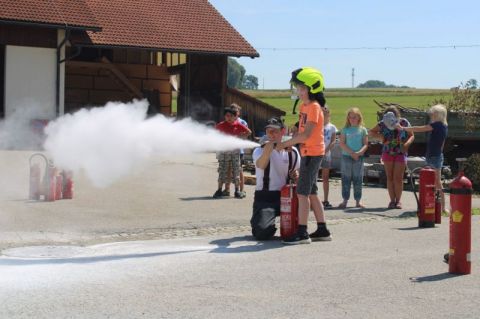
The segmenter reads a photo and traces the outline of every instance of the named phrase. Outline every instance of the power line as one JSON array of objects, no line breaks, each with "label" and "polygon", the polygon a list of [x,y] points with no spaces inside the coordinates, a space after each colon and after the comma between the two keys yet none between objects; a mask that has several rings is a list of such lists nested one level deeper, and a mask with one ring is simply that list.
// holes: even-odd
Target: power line
[{"label": "power line", "polygon": [[282,51],[347,51],[370,50],[398,50],[421,49],[446,49],[469,48],[479,48],[480,44],[468,44],[464,45],[441,45],[419,46],[388,46],[380,47],[382,46],[372,47],[309,47],[291,47],[289,48],[285,47],[275,48],[271,47],[257,48],[259,50]]}]

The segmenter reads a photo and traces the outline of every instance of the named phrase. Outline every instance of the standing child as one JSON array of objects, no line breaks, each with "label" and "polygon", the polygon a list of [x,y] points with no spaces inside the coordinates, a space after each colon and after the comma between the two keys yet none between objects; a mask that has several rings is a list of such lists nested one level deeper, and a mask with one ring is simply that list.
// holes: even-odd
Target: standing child
[{"label": "standing child", "polygon": [[332,206],[329,202],[328,198],[329,194],[329,177],[331,166],[331,151],[336,143],[336,133],[337,129],[330,121],[330,111],[326,104],[323,108],[324,120],[324,133],[325,151],[325,155],[322,162],[321,166],[322,170],[322,179],[323,185],[324,199],[323,204],[325,209],[332,208]]},{"label": "standing child", "polygon": [[[299,98],[302,102],[299,119],[299,132],[290,140],[277,144],[276,149],[279,151],[283,149],[301,143],[300,149],[301,157],[299,177],[297,187],[299,221],[298,232],[291,237],[284,240],[284,244],[309,244],[312,240],[319,241],[328,241],[332,239],[329,231],[326,226],[323,206],[318,196],[317,180],[321,163],[325,152],[325,147],[323,135],[324,121],[323,114],[321,107],[325,106],[325,99],[323,95],[324,82],[322,74],[318,70],[307,67],[292,71],[291,83],[295,85]],[[307,228],[309,211],[310,207],[313,209],[314,215],[317,222],[317,230],[308,235]]]},{"label": "standing child", "polygon": [[395,106],[390,106],[384,110],[383,118],[375,127],[370,130],[370,137],[380,139],[383,143],[381,159],[384,165],[387,181],[387,188],[390,200],[388,207],[390,209],[402,209],[401,200],[403,190],[403,186],[404,174],[407,163],[408,149],[413,142],[414,138],[413,133],[397,129],[395,124],[399,123],[403,127],[411,126],[407,119],[401,118],[399,110]]},{"label": "standing child", "polygon": [[[244,149],[240,149],[240,192],[244,195],[242,196],[246,196],[246,194],[244,190],[244,181],[245,183],[243,170],[244,158]],[[241,108],[238,104],[234,103],[229,106],[237,111],[237,121],[238,121],[243,125],[248,128],[248,124],[245,120],[240,117],[242,108]]]},{"label": "standing child", "polygon": [[403,127],[397,124],[397,128],[409,132],[430,132],[427,143],[426,160],[427,165],[431,167],[435,170],[436,180],[436,190],[440,193],[441,199],[442,211],[446,211],[445,204],[445,198],[441,178],[441,167],[442,169],[444,159],[443,154],[443,149],[448,132],[447,115],[447,110],[444,105],[438,104],[430,108],[428,112],[430,117],[431,123],[423,126]]},{"label": "standing child", "polygon": [[361,201],[362,193],[363,171],[364,171],[363,164],[364,160],[363,157],[368,147],[368,134],[366,129],[363,125],[363,117],[359,109],[355,107],[348,110],[345,127],[342,129],[340,137],[340,146],[342,149],[341,170],[342,176],[342,195],[343,201],[339,206],[339,208],[346,208],[350,195],[350,189],[353,181],[354,197],[357,208],[363,208],[365,207]]},{"label": "standing child", "polygon": [[[218,188],[212,197],[217,198],[228,195],[222,192],[222,187],[224,183],[226,184],[230,182],[230,177],[229,170],[231,166],[232,175],[235,185],[235,198],[244,198],[245,196],[240,190],[239,186],[240,182],[240,151],[238,150],[231,151],[217,152],[217,158],[219,163],[218,174],[219,172],[218,183]],[[225,120],[216,125],[217,130],[218,130],[225,134],[235,136],[240,138],[244,138],[251,134],[251,131],[235,119],[237,119],[237,111],[231,108],[225,108],[224,115]]]}]

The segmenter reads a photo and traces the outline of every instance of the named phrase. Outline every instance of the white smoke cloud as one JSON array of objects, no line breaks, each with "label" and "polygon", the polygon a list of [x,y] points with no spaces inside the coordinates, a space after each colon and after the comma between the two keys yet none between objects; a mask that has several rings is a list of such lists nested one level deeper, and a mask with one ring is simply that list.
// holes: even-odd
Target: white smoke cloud
[{"label": "white smoke cloud", "polygon": [[188,119],[176,121],[159,115],[150,118],[146,117],[148,106],[147,101],[135,101],[127,104],[110,102],[103,108],[83,109],[71,115],[65,115],[50,123],[45,130],[47,137],[44,145],[45,149],[53,159],[56,166],[77,172],[83,170],[96,187],[104,187],[109,185],[120,178],[129,174],[135,166],[149,158],[154,154],[167,157],[174,155],[183,155],[211,151],[223,151],[241,148],[252,148],[259,145],[255,143],[224,135],[213,129]]},{"label": "white smoke cloud", "polygon": [[22,150],[27,149],[38,149],[41,147],[43,136],[43,127],[47,121],[35,103],[17,105],[14,112],[7,115],[5,120],[0,121],[0,149]]}]

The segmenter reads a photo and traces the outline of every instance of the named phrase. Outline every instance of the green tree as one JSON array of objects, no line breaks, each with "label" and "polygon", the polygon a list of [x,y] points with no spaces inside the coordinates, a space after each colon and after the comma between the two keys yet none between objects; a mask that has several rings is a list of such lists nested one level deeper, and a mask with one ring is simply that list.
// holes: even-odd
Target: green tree
[{"label": "green tree", "polygon": [[256,76],[252,75],[246,75],[243,80],[242,84],[242,88],[245,89],[253,90],[257,90],[259,85],[258,83],[258,79]]},{"label": "green tree", "polygon": [[465,83],[465,87],[471,89],[477,89],[478,87],[478,83],[476,79],[471,79],[469,80]]},{"label": "green tree", "polygon": [[357,87],[360,88],[384,88],[387,86],[385,82],[377,80],[369,80],[364,83],[358,85]]},{"label": "green tree", "polygon": [[407,86],[399,86],[401,87],[394,85],[387,85],[384,81],[374,80],[369,80],[357,86],[357,88],[410,88]]},{"label": "green tree", "polygon": [[243,80],[245,73],[245,68],[234,59],[232,58],[228,58],[227,75],[227,85],[232,88],[241,88]]}]

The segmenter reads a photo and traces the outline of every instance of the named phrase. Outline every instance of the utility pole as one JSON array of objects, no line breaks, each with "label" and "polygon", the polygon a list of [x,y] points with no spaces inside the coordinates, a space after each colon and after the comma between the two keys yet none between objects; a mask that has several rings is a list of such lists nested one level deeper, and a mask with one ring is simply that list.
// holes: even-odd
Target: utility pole
[{"label": "utility pole", "polygon": [[351,73],[352,79],[352,88],[354,88],[354,84],[355,70],[356,69],[352,68],[352,75]]}]

